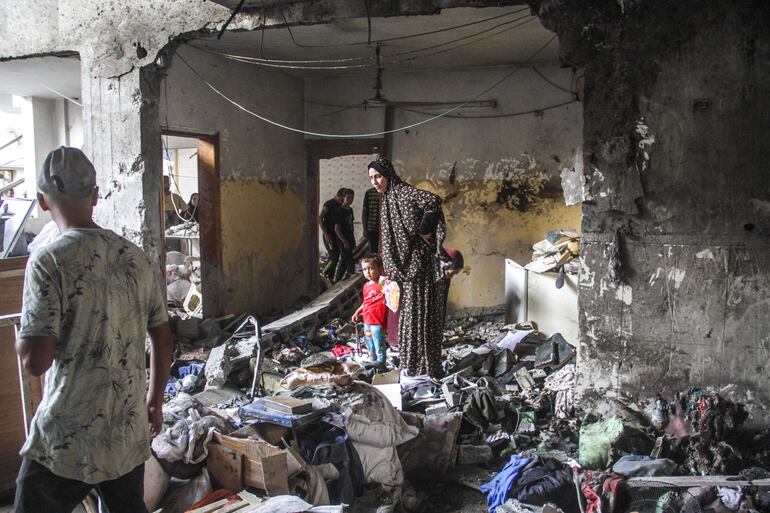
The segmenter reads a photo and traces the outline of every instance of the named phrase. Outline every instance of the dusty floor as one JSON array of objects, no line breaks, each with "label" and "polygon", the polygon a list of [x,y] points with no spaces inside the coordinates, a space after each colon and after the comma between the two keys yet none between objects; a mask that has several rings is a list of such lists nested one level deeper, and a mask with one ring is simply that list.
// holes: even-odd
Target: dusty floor
[{"label": "dusty floor", "polygon": [[436,488],[428,499],[427,505],[425,509],[425,513],[487,513],[486,501],[485,496],[479,492],[458,484],[450,483],[439,483]]}]

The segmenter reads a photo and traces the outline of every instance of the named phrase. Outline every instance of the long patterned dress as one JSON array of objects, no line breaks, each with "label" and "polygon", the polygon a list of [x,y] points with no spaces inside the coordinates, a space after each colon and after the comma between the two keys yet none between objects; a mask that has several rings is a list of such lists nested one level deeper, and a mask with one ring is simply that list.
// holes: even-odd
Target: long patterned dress
[{"label": "long patterned dress", "polygon": [[[445,235],[445,225],[440,198],[434,194],[403,183],[396,177],[389,185],[383,196],[380,208],[380,217],[383,265],[386,276],[399,283],[401,289],[399,326],[398,333],[402,369],[413,375],[424,374],[437,375],[441,371],[440,364],[443,320],[441,316],[441,297],[437,285],[440,275],[437,258],[437,254]],[[420,235],[421,227],[431,227],[433,236],[429,245]]]}]

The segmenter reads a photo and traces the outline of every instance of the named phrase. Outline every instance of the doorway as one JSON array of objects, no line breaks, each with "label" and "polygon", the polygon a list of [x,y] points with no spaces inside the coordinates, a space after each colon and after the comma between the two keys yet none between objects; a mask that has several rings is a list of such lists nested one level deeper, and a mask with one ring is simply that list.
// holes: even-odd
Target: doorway
[{"label": "doorway", "polygon": [[218,155],[218,136],[214,134],[204,134],[173,130],[162,130],[163,169],[162,198],[161,202],[164,244],[164,261],[168,303],[195,317],[215,317],[222,313],[220,282],[219,277],[221,266],[221,226],[219,212],[220,193]]},{"label": "doorway", "polygon": [[[356,241],[360,242],[365,235],[365,228],[360,217],[365,192],[371,187],[366,169],[367,164],[380,155],[383,144],[383,139],[357,139],[332,141],[308,140],[308,188],[310,192],[308,200],[308,219],[317,219],[324,202],[334,197],[337,191],[343,187],[353,189],[355,196],[354,202],[351,206],[354,212],[354,234]],[[316,280],[326,262],[326,250],[318,223],[314,221],[311,225],[310,242],[312,259],[308,266],[316,272],[310,273],[311,279]]]}]

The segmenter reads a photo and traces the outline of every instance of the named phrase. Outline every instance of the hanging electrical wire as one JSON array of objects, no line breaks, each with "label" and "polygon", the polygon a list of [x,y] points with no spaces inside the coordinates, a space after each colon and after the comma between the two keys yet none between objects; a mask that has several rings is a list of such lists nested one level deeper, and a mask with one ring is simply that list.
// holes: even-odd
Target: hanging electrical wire
[{"label": "hanging electrical wire", "polygon": [[225,54],[216,52],[203,48],[188,44],[188,46],[209,53],[215,54],[230,60],[238,62],[272,68],[285,69],[312,70],[331,70],[368,68],[373,65],[369,63],[328,66],[289,65],[287,64],[277,64],[266,62],[253,61],[253,58],[231,54]]},{"label": "hanging electrical wire", "polygon": [[[271,125],[296,133],[318,137],[333,138],[366,138],[393,133],[423,125],[447,116],[491,91],[507,80],[523,67],[517,66],[492,85],[465,101],[441,113],[424,120],[394,129],[376,132],[357,134],[334,134],[308,131],[283,124],[261,115],[234,101],[209,82],[188,63],[180,53],[176,55],[188,69],[210,89],[225,100],[241,110]],[[555,40],[555,36],[533,53],[526,61],[531,62],[535,57]]]},{"label": "hanging electrical wire", "polygon": [[516,28],[533,20],[535,18],[528,14],[527,15],[504,22],[475,33],[464,36],[459,38],[422,48],[394,53],[385,55],[384,57],[397,57],[434,49],[445,46],[471,38],[488,33],[498,28],[505,26],[524,20],[525,22],[508,28]]},{"label": "hanging electrical wire", "polygon": [[[571,99],[557,104],[531,110],[508,113],[504,113],[484,115],[452,115],[450,114],[444,117],[455,119],[488,119],[514,117],[542,112],[562,107],[579,101],[575,99]],[[431,113],[422,111],[415,109],[394,104],[394,107],[404,111],[427,116],[434,115]]]},{"label": "hanging electrical wire", "polygon": [[541,71],[537,69],[538,68],[534,66],[530,68],[546,82],[554,87],[558,89],[569,93],[572,95],[576,94],[571,90],[566,88],[554,82],[544,75]]},{"label": "hanging electrical wire", "polygon": [[370,45],[373,43],[381,43],[402,40],[445,32],[479,24],[528,11],[529,7],[520,9],[499,15],[454,26],[430,31],[394,37],[368,41],[362,41],[346,43],[319,45],[309,45],[299,43],[295,38],[284,12],[282,12],[283,19],[292,41],[297,46],[303,48],[333,48],[337,47]]},{"label": "hanging electrical wire", "polygon": [[520,24],[509,27],[492,34],[487,35],[471,41],[466,42],[462,44],[429,53],[402,59],[397,59],[392,61],[388,61],[387,64],[397,64],[412,61],[446,53],[473,44],[492,38],[531,22],[537,19],[533,17],[524,21]]},{"label": "hanging electrical wire", "polygon": [[[215,50],[187,43],[190,46],[201,51],[217,55],[233,61],[273,68],[307,70],[332,70],[368,68],[377,65],[371,57],[361,57],[318,60],[284,60],[266,59],[220,52]],[[439,51],[413,56],[408,58],[385,60],[386,64],[396,64],[411,61],[444,53],[470,45],[496,36],[522,26],[535,20],[535,18],[529,15],[508,21],[483,30],[479,32],[427,47],[384,55],[382,59],[398,56],[413,54],[445,46],[486,34],[498,28],[505,26],[506,28],[488,36],[479,38],[472,41]],[[365,60],[370,61],[362,64],[348,64],[332,66],[315,66],[305,65],[305,63],[339,63]],[[512,26],[507,26],[513,23],[517,23]]]},{"label": "hanging electrical wire", "polygon": [[351,110],[359,108],[366,108],[366,102],[361,102],[355,105],[347,106],[339,106],[342,107],[336,110],[319,115],[318,117],[326,117],[334,115]]}]

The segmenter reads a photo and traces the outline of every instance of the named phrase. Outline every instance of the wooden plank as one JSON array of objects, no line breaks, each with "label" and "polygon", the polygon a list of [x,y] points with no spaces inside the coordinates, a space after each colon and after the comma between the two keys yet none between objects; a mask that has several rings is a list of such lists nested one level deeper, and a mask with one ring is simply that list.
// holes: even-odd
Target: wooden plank
[{"label": "wooden plank", "polygon": [[215,317],[223,314],[224,308],[224,293],[221,288],[223,267],[221,213],[221,180],[220,173],[219,140],[218,136],[197,139],[199,205],[200,211],[206,213],[200,217],[200,245],[202,270],[203,296],[203,312],[205,317]]},{"label": "wooden plank", "polygon": [[243,472],[242,455],[235,450],[216,443],[210,443],[208,446],[209,455],[207,461],[207,467],[212,479],[222,487],[234,491],[242,489]]},{"label": "wooden plank", "polygon": [[[0,327],[0,409],[4,414],[4,419],[0,426],[0,491],[11,490],[15,485],[15,479],[22,460],[18,453],[25,440],[25,429],[17,359],[14,347],[15,343],[15,321],[12,317],[9,322]],[[0,259],[0,316],[15,316],[21,312],[23,284],[23,273],[28,258],[21,258]],[[30,395],[38,400],[42,395],[39,380],[32,384]]]}]

